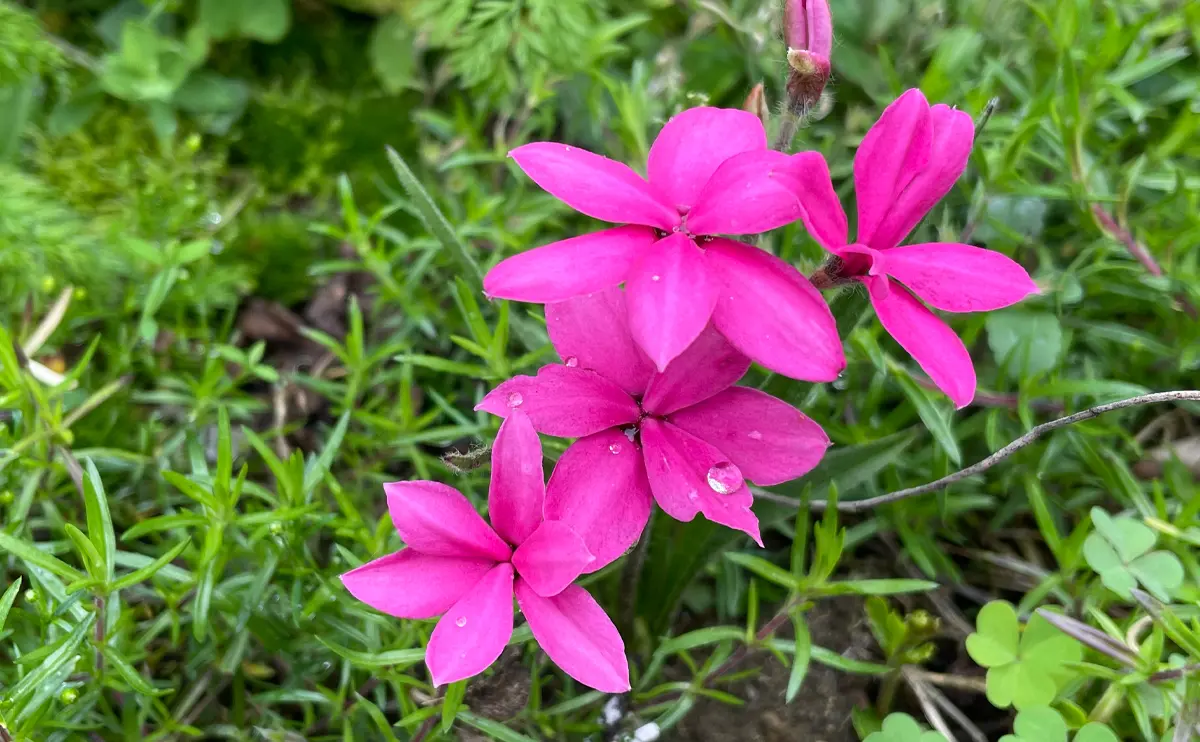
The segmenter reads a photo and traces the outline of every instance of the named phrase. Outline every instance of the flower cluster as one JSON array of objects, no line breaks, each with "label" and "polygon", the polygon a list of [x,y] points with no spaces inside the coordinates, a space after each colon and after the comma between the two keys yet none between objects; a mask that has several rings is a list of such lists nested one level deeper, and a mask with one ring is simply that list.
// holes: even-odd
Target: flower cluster
[{"label": "flower cluster", "polygon": [[[461,493],[435,481],[386,484],[389,510],[406,548],[347,573],[342,580],[355,597],[388,614],[413,620],[440,616],[425,656],[435,685],[479,674],[499,656],[513,632],[513,596],[540,646],[561,669],[582,683],[609,693],[630,688],[622,637],[602,609],[574,580],[618,560],[641,536],[655,503],[671,518],[689,522],[698,514],[760,540],[749,484],[772,485],[802,476],[819,462],[830,442],[820,427],[792,405],[757,390],[735,385],[753,362],[791,378],[821,382],[835,379],[846,364],[834,319],[818,289],[862,282],[884,327],[959,407],[969,404],[975,392],[974,366],[962,342],[928,307],[951,312],[990,310],[1013,304],[1038,289],[1023,268],[1002,254],[954,242],[899,246],[965,170],[974,134],[970,117],[910,90],[890,105],[862,142],[854,161],[858,237],[853,243],[824,158],[814,151],[790,155],[769,149],[761,118],[745,111],[702,107],[683,111],[664,126],[649,152],[646,179],[624,164],[571,146],[541,141],[514,149],[512,158],[539,186],[585,215],[621,225],[533,249],[502,261],[485,276],[484,291],[492,297],[544,304],[549,338],[563,361],[501,383],[476,407],[504,419],[493,447],[488,525]],[[797,88],[825,85],[832,34],[826,4],[791,2],[787,29]],[[753,244],[729,238],[765,232],[798,220],[833,257],[811,278]],[[574,439],[545,482],[539,434]]]}]

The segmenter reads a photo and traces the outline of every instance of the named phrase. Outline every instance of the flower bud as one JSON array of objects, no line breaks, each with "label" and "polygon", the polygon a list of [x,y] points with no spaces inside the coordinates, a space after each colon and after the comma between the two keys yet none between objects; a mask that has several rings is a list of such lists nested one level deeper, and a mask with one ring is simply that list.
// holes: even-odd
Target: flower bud
[{"label": "flower bud", "polygon": [[805,114],[817,103],[830,75],[830,61],[833,37],[832,18],[827,0],[786,0],[784,25],[789,71],[787,83],[788,110],[796,114]]},{"label": "flower bud", "polygon": [[752,88],[743,105],[743,109],[757,116],[762,123],[764,128],[768,126],[769,113],[764,86],[761,81]]}]

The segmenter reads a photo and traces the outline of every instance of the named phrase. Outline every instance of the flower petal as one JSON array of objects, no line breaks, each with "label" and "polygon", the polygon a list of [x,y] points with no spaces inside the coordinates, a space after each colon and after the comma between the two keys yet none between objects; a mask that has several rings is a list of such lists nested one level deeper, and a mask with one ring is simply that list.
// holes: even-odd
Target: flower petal
[{"label": "flower petal", "polygon": [[492,268],[484,278],[484,292],[490,297],[537,303],[558,302],[577,296],[616,286],[625,281],[635,260],[653,245],[657,238],[653,229],[641,226],[625,226],[582,235],[542,246],[507,258]]},{"label": "flower petal", "polygon": [[557,594],[573,582],[595,558],[588,550],[582,538],[567,524],[557,521],[544,521],[537,529],[514,553],[512,562],[518,574],[541,596],[549,597]]},{"label": "flower petal", "polygon": [[[973,145],[974,123],[968,113],[939,104],[932,107],[929,116],[932,140],[931,151],[935,153],[902,192],[897,191],[869,242],[878,248],[885,249],[900,244],[935,204],[949,191],[965,169]],[[860,242],[868,242],[862,235],[860,226]]]},{"label": "flower petal", "polygon": [[767,139],[762,124],[756,116],[746,111],[705,107],[687,109],[670,119],[660,132],[649,152],[648,171],[650,183],[665,203],[683,211],[695,205],[698,196],[713,174],[726,159],[743,152],[767,149]]},{"label": "flower petal", "polygon": [[669,419],[672,424],[712,445],[736,465],[746,478],[761,486],[773,485],[794,479],[808,472],[820,461],[831,442],[820,426],[791,405],[764,392],[752,388],[732,387],[702,402],[672,414]]},{"label": "flower petal", "polygon": [[678,520],[690,522],[699,511],[709,520],[747,533],[761,546],[758,521],[750,509],[753,498],[740,473],[725,455],[709,444],[671,424],[649,417],[642,424],[641,437],[646,463],[647,474],[655,500],[666,514]]},{"label": "flower petal", "polygon": [[757,150],[735,155],[720,165],[701,192],[686,219],[686,225],[693,234],[757,234],[788,224],[801,217],[802,207],[786,173],[791,166],[791,158],[786,154],[771,150]]},{"label": "flower petal", "polygon": [[916,361],[938,387],[952,399],[958,409],[968,405],[975,396],[976,376],[969,353],[960,339],[947,325],[901,286],[893,284],[885,296],[886,279],[882,277],[868,276],[861,279],[867,286],[871,301],[884,328]]},{"label": "flower petal", "polygon": [[828,250],[832,251],[848,242],[847,217],[834,189],[827,163],[822,155],[816,152],[800,152],[791,156],[791,160],[785,171],[783,180],[798,198],[801,208],[799,216],[812,238]]},{"label": "flower petal", "polygon": [[998,252],[968,245],[953,243],[926,243],[896,248],[879,253],[876,262],[877,269],[898,280],[931,306],[944,311],[961,312],[989,311],[1012,305],[1037,292],[1038,288],[1024,268],[1010,258]]},{"label": "flower petal", "polygon": [[717,239],[708,244],[707,255],[712,272],[723,279],[723,287],[713,314],[714,326],[739,350],[766,368],[795,379],[824,382],[834,380],[845,366],[845,359],[832,314],[818,291],[794,267],[756,247],[725,239]]},{"label": "flower petal", "polygon": [[675,233],[658,242],[635,263],[626,285],[626,295],[632,336],[661,371],[691,344],[708,323],[717,299],[718,283],[710,274],[705,255],[687,235]]},{"label": "flower petal", "polygon": [[493,561],[507,561],[511,555],[511,550],[483,519],[463,494],[447,485],[430,481],[409,481],[384,484],[389,511],[399,535],[408,546],[424,554],[435,556],[489,559]]},{"label": "flower petal", "polygon": [[608,222],[638,224],[669,230],[679,223],[679,216],[672,204],[662,202],[648,183],[626,165],[573,146],[550,142],[535,142],[516,148],[510,154],[524,172],[542,188],[581,213]]},{"label": "flower petal", "polygon": [[894,247],[896,242],[885,243],[876,237],[876,230],[888,216],[905,187],[929,164],[931,158],[932,134],[928,102],[918,89],[910,89],[889,105],[864,138],[857,151],[854,162],[854,171],[858,212],[858,241],[879,249]]},{"label": "flower petal", "polygon": [[652,501],[641,450],[619,430],[611,429],[583,438],[572,444],[560,457],[548,483],[544,514],[546,519],[564,522],[583,538],[588,549],[596,558],[584,572],[594,572],[615,560],[637,541],[649,518]]},{"label": "flower petal", "polygon": [[491,457],[491,475],[488,500],[490,520],[495,531],[510,544],[520,545],[532,534],[541,522],[544,501],[545,483],[541,442],[528,416],[518,409],[510,409],[508,416],[501,425],[494,442]]},{"label": "flower petal", "polygon": [[617,385],[594,372],[581,368],[552,363],[539,369],[536,377],[517,376],[504,382],[486,396],[475,408],[505,418],[513,408],[518,408],[528,416],[537,431],[557,437],[581,437],[612,427],[636,421],[640,412],[635,401]]},{"label": "flower petal", "polygon": [[736,383],[749,369],[751,361],[734,347],[710,324],[686,350],[668,365],[666,371],[653,375],[642,401],[643,409],[653,415],[664,415],[704,400]]},{"label": "flower petal", "polygon": [[616,286],[562,302],[546,305],[545,312],[548,332],[553,345],[565,363],[591,370],[616,383],[631,395],[641,396],[654,370],[653,364],[636,343],[630,333],[625,293]]},{"label": "flower petal", "polygon": [[479,582],[495,564],[493,560],[430,556],[420,553],[411,548],[406,548],[365,564],[342,575],[341,579],[346,588],[355,598],[386,614],[406,619],[426,619],[443,614]]},{"label": "flower petal", "polygon": [[512,634],[513,626],[513,611],[514,571],[512,565],[506,562],[494,566],[463,598],[456,602],[436,625],[426,648],[426,661],[434,686],[452,683],[480,673],[493,663],[501,654]]},{"label": "flower petal", "polygon": [[524,579],[517,579],[515,588],[518,603],[536,640],[550,659],[567,674],[584,685],[606,693],[620,693],[630,690],[628,664],[621,636],[607,615],[585,589],[572,585],[553,597],[540,597]]}]

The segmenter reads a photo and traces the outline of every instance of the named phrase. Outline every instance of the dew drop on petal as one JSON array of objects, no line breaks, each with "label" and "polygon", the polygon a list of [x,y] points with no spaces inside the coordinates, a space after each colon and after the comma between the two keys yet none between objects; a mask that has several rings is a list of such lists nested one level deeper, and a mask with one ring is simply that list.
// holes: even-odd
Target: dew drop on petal
[{"label": "dew drop on petal", "polygon": [[467,619],[465,616],[461,616],[455,620],[455,625],[461,629],[467,625]]},{"label": "dew drop on petal", "polygon": [[610,444],[609,449],[610,453],[616,455],[621,453],[622,449],[622,445],[618,443]]},{"label": "dew drop on petal", "polygon": [[652,275],[651,280],[656,282],[661,280],[661,276],[657,275]]},{"label": "dew drop on petal", "polygon": [[752,430],[746,435],[753,440],[759,441],[763,439],[763,436],[761,432],[757,430]]},{"label": "dew drop on petal", "polygon": [[740,470],[730,462],[726,461],[717,463],[708,470],[706,479],[710,488],[719,494],[729,494],[740,489],[744,482]]},{"label": "dew drop on petal", "polygon": [[578,358],[574,356],[569,356],[563,361],[567,367],[578,367]]},{"label": "dew drop on petal", "polygon": [[523,402],[523,396],[518,392],[511,392],[507,397],[507,403],[508,407],[513,408],[519,407]]},{"label": "dew drop on petal", "polygon": [[693,489],[694,490],[690,490],[687,494],[687,498],[691,501],[696,501],[699,496],[697,491]]}]

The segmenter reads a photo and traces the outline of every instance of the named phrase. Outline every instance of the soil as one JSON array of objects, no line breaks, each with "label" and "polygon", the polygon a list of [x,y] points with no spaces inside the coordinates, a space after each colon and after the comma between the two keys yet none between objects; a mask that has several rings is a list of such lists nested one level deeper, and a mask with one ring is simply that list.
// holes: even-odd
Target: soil
[{"label": "soil", "polygon": [[[784,699],[790,671],[768,653],[757,653],[741,669],[760,669],[759,673],[735,684],[720,688],[746,701],[743,706],[733,706],[711,699],[700,701],[672,733],[665,735],[663,739],[678,742],[858,742],[849,717],[853,708],[867,705],[872,678],[841,672],[813,662],[799,694],[790,705]],[[860,598],[849,597],[818,602],[806,616],[814,643],[854,659],[868,660],[874,642],[864,619]]]}]

